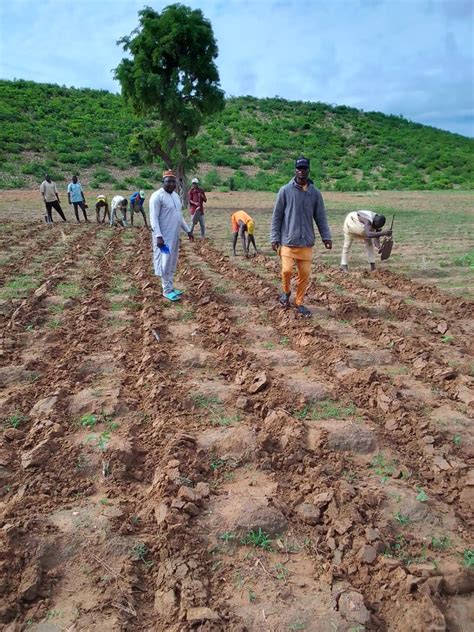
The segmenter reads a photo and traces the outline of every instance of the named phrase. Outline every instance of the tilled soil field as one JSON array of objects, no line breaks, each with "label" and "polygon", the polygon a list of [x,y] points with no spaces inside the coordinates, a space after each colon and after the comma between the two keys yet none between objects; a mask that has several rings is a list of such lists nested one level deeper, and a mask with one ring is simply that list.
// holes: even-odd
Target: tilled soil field
[{"label": "tilled soil field", "polygon": [[5,289],[0,307],[2,330],[1,537],[0,629],[10,632],[159,630],[361,632],[365,630],[412,632],[472,630],[474,469],[472,303],[386,270],[343,277],[336,269],[316,261],[308,303],[314,319],[303,320],[277,306],[278,261],[262,253],[248,261],[228,256],[224,239],[182,244],[177,281],[185,293],[180,305],[165,303],[150,266],[150,234],[142,228],[118,231],[93,225],[45,227],[7,220],[3,225],[1,278]]}]

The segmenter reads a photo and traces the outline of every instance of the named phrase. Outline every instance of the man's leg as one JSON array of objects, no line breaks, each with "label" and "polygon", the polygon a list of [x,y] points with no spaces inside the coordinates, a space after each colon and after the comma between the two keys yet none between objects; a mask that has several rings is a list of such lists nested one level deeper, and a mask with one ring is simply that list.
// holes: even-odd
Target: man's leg
[{"label": "man's leg", "polygon": [[87,222],[89,221],[87,216],[86,207],[84,202],[80,202],[79,205],[82,210],[85,221]]},{"label": "man's leg", "polygon": [[145,227],[149,227],[148,226],[145,212],[142,206],[140,209],[141,215],[142,215]]},{"label": "man's leg", "polygon": [[236,249],[237,241],[239,233],[238,231],[233,233],[233,254],[236,255]]},{"label": "man's leg", "polygon": [[135,206],[134,204],[131,204],[130,209],[130,223],[132,228],[134,224],[134,220]]},{"label": "man's leg", "polygon": [[375,270],[375,256],[373,240],[371,239],[366,239],[365,242],[366,249],[368,262],[369,262],[371,270]]},{"label": "man's leg", "polygon": [[195,210],[194,214],[191,215],[191,228],[190,232],[193,234],[194,229],[196,225],[198,222],[198,214]]},{"label": "man's leg", "polygon": [[96,204],[96,220],[99,225],[100,223],[100,206],[99,208]]},{"label": "man's leg", "polygon": [[200,212],[199,221],[201,233],[201,237],[204,238],[205,236],[205,223],[204,214]]},{"label": "man's leg", "polygon": [[284,292],[289,295],[291,291],[291,280],[293,269],[294,263],[294,259],[290,257],[282,256],[281,259],[281,263],[282,267],[281,272],[283,293]]},{"label": "man's leg", "polygon": [[76,219],[76,220],[79,224],[80,221],[78,211],[79,203],[73,203],[73,207]]},{"label": "man's leg", "polygon": [[295,305],[298,306],[302,305],[304,301],[304,297],[307,290],[310,282],[311,264],[311,260],[296,260],[298,272],[296,291]]},{"label": "man's leg", "polygon": [[348,262],[350,256],[350,252],[352,247],[353,239],[352,235],[348,232],[344,232],[344,240],[342,252],[341,257],[341,267],[347,270]]},{"label": "man's leg", "polygon": [[52,203],[50,202],[45,202],[46,211],[47,213],[48,223],[51,224],[53,223],[52,214]]},{"label": "man's leg", "polygon": [[110,226],[114,226],[116,218],[116,209],[114,208],[113,207],[111,211],[110,222]]},{"label": "man's leg", "polygon": [[60,204],[57,200],[51,203],[52,207],[55,209],[65,223],[67,221]]}]

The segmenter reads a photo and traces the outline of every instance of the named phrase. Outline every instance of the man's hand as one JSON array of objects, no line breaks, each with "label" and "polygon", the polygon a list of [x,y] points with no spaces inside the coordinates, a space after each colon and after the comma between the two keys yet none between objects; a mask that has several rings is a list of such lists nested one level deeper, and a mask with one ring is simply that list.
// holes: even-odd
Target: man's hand
[{"label": "man's hand", "polygon": [[162,248],[165,244],[164,240],[162,236],[158,236],[160,237],[157,237],[157,244],[158,248]]},{"label": "man's hand", "polygon": [[323,240],[323,242],[325,246],[326,249],[331,250],[332,248],[332,240]]},{"label": "man's hand", "polygon": [[280,248],[280,243],[278,242],[273,242],[272,241],[271,246],[273,250],[273,251],[278,252],[279,246]]},{"label": "man's hand", "polygon": [[188,237],[191,242],[194,242],[194,236],[192,232],[188,232]]},{"label": "man's hand", "polygon": [[389,237],[391,237],[393,233],[393,231],[389,229],[389,230],[386,231],[386,235]]}]

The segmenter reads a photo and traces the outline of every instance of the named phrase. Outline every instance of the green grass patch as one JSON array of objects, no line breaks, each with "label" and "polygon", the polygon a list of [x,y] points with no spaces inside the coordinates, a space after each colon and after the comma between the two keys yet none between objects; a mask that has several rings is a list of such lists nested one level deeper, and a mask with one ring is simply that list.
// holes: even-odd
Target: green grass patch
[{"label": "green grass patch", "polygon": [[75,283],[68,282],[66,283],[62,283],[58,285],[56,290],[58,294],[64,298],[68,299],[81,298],[84,294],[84,290]]},{"label": "green grass patch", "polygon": [[14,298],[18,298],[24,295],[29,291],[35,289],[38,285],[38,281],[34,279],[31,275],[21,274],[7,281],[4,287],[0,291],[0,298],[6,300],[10,300]]},{"label": "green grass patch", "polygon": [[259,527],[258,530],[252,530],[247,533],[241,540],[241,544],[248,545],[265,550],[270,551],[272,550],[272,541],[268,535]]},{"label": "green grass patch", "polygon": [[302,420],[344,419],[348,417],[353,417],[357,411],[355,404],[350,404],[346,405],[333,400],[323,400],[306,406],[294,412],[294,416]]}]

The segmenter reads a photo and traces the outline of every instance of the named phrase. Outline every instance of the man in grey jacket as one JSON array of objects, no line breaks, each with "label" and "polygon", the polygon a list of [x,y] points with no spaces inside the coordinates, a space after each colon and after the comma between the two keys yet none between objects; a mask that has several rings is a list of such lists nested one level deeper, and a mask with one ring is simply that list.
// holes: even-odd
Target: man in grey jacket
[{"label": "man in grey jacket", "polygon": [[283,292],[280,296],[279,303],[285,307],[290,307],[291,279],[295,261],[298,272],[296,290],[295,305],[299,314],[305,317],[310,317],[312,312],[303,305],[304,297],[310,281],[311,263],[315,239],[314,220],[326,249],[332,249],[332,240],[322,196],[320,191],[316,188],[308,177],[310,164],[308,159],[302,156],[296,160],[295,169],[295,177],[286,185],[279,190],[272,216],[270,241],[273,249],[280,255],[282,264],[282,280]]}]

